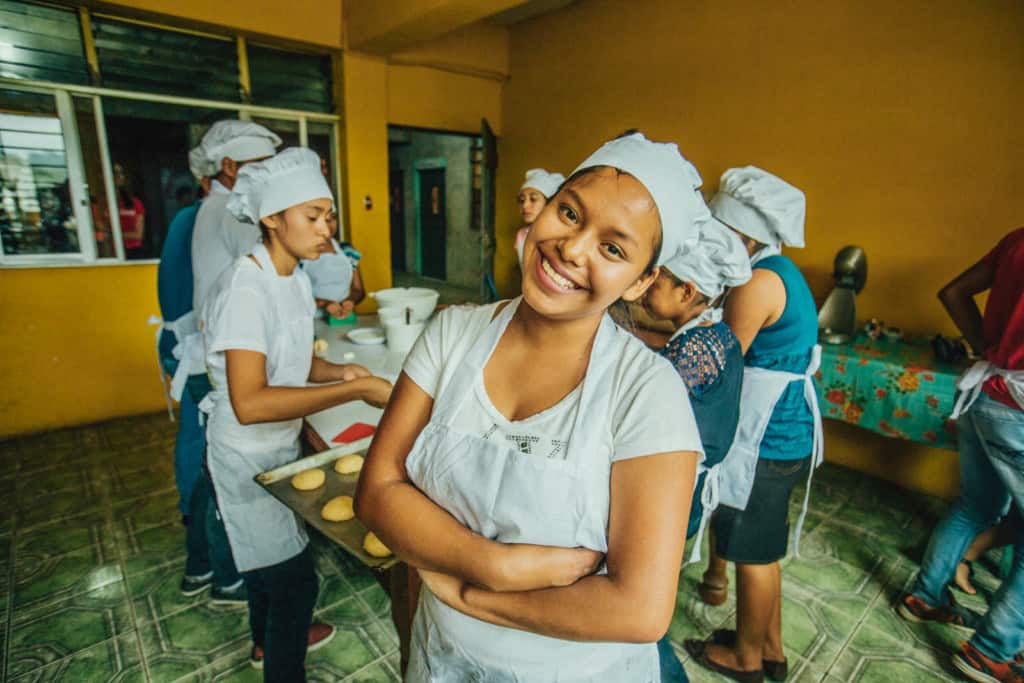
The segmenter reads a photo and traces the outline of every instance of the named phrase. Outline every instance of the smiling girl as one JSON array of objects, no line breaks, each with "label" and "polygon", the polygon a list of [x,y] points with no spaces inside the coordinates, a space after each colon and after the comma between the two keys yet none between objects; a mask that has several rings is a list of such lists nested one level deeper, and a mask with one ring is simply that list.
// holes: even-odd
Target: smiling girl
[{"label": "smiling girl", "polygon": [[522,297],[488,306],[447,309],[433,321],[410,354],[370,450],[356,496],[357,514],[400,558],[419,569],[424,585],[415,619],[407,681],[658,681],[659,667],[655,643],[665,632],[672,616],[686,523],[701,445],[684,386],[672,366],[610,320],[605,311],[618,300],[638,300],[657,276],[660,259],[696,236],[696,225],[708,212],[694,189],[700,178],[673,144],[653,143],[637,133],[610,141],[583,162],[537,217],[525,242]]},{"label": "smiling girl", "polygon": [[[322,176],[318,156],[309,149],[291,148],[265,161],[246,165],[240,171],[226,208],[238,219],[259,224],[263,240],[221,275],[201,315],[207,362],[214,388],[201,407],[209,413],[207,465],[231,549],[247,588],[253,647],[252,664],[264,670],[265,681],[305,681],[303,660],[307,649],[323,645],[333,636],[333,626],[310,623],[318,589],[304,525],[296,515],[253,481],[256,474],[288,463],[300,456],[299,435],[303,416],[355,399],[383,407],[390,395],[391,385],[357,365],[336,365],[313,356],[315,306],[308,277],[296,267],[300,259],[316,259],[330,236],[327,218],[334,204]],[[307,388],[307,382],[324,384]]]}]

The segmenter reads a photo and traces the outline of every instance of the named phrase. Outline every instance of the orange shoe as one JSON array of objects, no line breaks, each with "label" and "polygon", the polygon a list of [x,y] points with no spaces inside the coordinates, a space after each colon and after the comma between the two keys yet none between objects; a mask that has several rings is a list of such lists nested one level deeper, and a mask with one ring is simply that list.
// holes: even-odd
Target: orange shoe
[{"label": "orange shoe", "polygon": [[[333,638],[337,631],[336,627],[322,622],[314,622],[308,629],[307,653],[315,651],[328,644]],[[264,649],[260,646],[254,646],[251,651],[250,658],[250,665],[255,669],[262,670],[264,657]]]},{"label": "orange shoe", "polygon": [[987,657],[969,642],[962,642],[960,652],[953,655],[952,662],[956,669],[969,679],[981,683],[1024,683],[1024,665],[1021,664],[1019,655],[1013,660],[1002,662],[997,662]]}]

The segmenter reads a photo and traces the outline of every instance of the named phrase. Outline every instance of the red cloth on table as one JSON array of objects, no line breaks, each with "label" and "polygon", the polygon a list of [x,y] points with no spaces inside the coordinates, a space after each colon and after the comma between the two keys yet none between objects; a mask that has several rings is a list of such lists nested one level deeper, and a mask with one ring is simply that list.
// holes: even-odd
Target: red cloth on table
[{"label": "red cloth on table", "polygon": [[340,443],[347,444],[372,435],[375,431],[375,427],[365,423],[354,423],[347,428],[332,439],[332,443]]},{"label": "red cloth on table", "polygon": [[[1024,370],[1024,228],[1019,228],[1003,237],[1000,243],[982,260],[995,271],[983,318],[983,329],[984,337],[989,346],[984,353],[985,359],[1002,369],[1013,370]],[[987,395],[1011,407],[1024,410],[1024,406],[1018,405],[1010,394],[1003,378],[997,375],[989,379],[983,387]]]}]

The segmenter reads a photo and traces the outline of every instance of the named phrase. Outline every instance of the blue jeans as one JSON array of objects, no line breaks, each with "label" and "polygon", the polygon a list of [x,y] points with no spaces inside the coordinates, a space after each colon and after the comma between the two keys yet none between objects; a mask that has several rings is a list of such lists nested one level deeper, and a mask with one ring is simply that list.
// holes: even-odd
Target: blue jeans
[{"label": "blue jeans", "polygon": [[212,487],[205,472],[199,476],[192,494],[190,512],[186,526],[186,542],[187,554],[185,571],[186,575],[195,577],[203,576],[212,570],[214,585],[221,588],[230,588],[236,585],[242,578],[235,565],[223,522],[218,513]]},{"label": "blue jeans", "polygon": [[[959,419],[961,494],[951,510],[933,532],[921,568],[911,592],[932,606],[948,605],[950,600],[947,585],[954,579],[956,568],[968,546],[978,533],[996,524],[1007,512],[1011,504],[1024,511],[1024,411],[1013,409],[982,394],[968,412]],[[994,661],[1009,661],[1024,647],[1024,529],[1017,529],[1014,541],[1015,564],[992,600],[988,612],[970,642]]]},{"label": "blue jeans", "polygon": [[657,644],[660,668],[660,677],[661,683],[688,683],[689,679],[683,667],[672,648],[667,634]]},{"label": "blue jeans", "polygon": [[179,509],[184,516],[189,514],[192,492],[202,473],[203,459],[206,445],[204,428],[200,425],[198,406],[187,390],[182,396],[179,413],[179,424],[175,446],[175,460],[174,458],[176,484],[179,492]]}]

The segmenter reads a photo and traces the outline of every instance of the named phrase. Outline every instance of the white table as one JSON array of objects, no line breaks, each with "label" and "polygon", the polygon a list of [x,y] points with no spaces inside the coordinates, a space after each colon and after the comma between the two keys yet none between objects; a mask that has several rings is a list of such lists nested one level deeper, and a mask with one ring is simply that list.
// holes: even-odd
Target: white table
[{"label": "white table", "polygon": [[[327,351],[322,356],[325,360],[336,363],[355,363],[364,366],[374,374],[394,382],[400,373],[406,354],[389,351],[386,344],[370,345],[357,345],[348,340],[347,333],[356,328],[380,326],[376,315],[359,316],[357,325],[330,326],[324,320],[318,320],[315,325],[316,338],[326,340],[328,344]],[[377,425],[383,413],[382,409],[374,408],[361,401],[355,401],[323,410],[307,417],[305,435],[313,450],[325,450],[331,447],[331,440],[350,425],[357,422]]]}]

